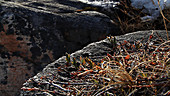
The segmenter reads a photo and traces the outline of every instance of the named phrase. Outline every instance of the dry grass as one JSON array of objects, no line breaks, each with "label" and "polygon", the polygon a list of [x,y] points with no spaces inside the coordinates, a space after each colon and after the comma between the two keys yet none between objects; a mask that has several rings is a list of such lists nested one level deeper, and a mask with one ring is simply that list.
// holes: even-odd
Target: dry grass
[{"label": "dry grass", "polygon": [[[164,15],[160,6],[160,3],[159,0],[158,0],[158,5],[159,5],[160,12],[163,18],[163,22],[164,22],[165,29],[167,34],[167,38],[169,40],[168,29],[167,30],[166,21],[168,22],[170,22]],[[165,21],[165,20],[167,20]],[[153,0],[152,0],[153,1]]]},{"label": "dry grass", "polygon": [[[153,34],[148,37],[148,41],[142,44],[142,40],[135,41],[131,43],[128,41],[117,42],[115,37],[108,37],[108,39],[113,46],[114,54],[109,54],[101,60],[101,62],[96,63],[92,61],[92,60],[88,58],[82,58],[81,56],[79,60],[75,58],[71,58],[69,54],[66,55],[66,64],[61,66],[56,69],[56,71],[61,73],[70,72],[66,74],[69,76],[63,76],[68,78],[68,80],[62,80],[54,74],[52,78],[51,75],[42,76],[40,79],[43,81],[37,81],[32,79],[32,80],[28,82],[34,82],[38,83],[39,88],[21,88],[25,91],[41,92],[45,92],[52,95],[67,95],[96,96],[102,95],[103,96],[109,95],[128,96],[137,96],[144,95],[148,96],[157,95],[163,95],[167,96],[170,95],[170,71],[169,73],[170,67],[170,41],[164,41],[156,32],[158,39],[156,40],[152,40]],[[44,87],[47,86],[49,87]]]},{"label": "dry grass", "polygon": [[145,20],[146,21],[141,20],[141,17],[148,15],[150,15],[142,12],[143,9],[137,9],[131,6],[131,4],[130,0],[121,0],[120,5],[118,5],[118,8],[120,9],[116,10],[114,9],[112,16],[112,18],[115,24],[120,27],[120,29],[123,34],[136,31],[141,30],[161,30],[165,29],[168,30],[169,28],[169,27],[165,25],[169,24],[169,20],[168,19],[170,14],[169,11],[165,10],[161,10],[160,8],[160,12],[162,16],[163,17],[158,17],[157,20],[149,20],[151,19]]},{"label": "dry grass", "polygon": [[116,46],[113,48],[115,52],[113,55],[107,54],[107,55],[100,63],[96,64],[94,62],[87,58],[83,59],[84,58],[80,58],[80,66],[76,65],[76,61],[71,62],[71,61],[68,54],[67,59],[68,63],[72,63],[77,70],[77,71],[72,72],[72,82],[80,83],[85,82],[83,83],[88,82],[87,84],[77,86],[73,85],[69,85],[69,88],[73,91],[69,94],[78,95],[92,95],[96,96],[101,95],[120,95],[125,96],[136,95],[134,96],[143,95],[166,95],[170,94],[169,90],[170,84],[170,71],[169,73],[170,67],[170,58],[169,60],[170,54],[170,41],[166,41],[166,43],[164,40],[160,39],[156,41],[152,40],[153,35],[150,35],[148,42],[144,43],[141,43],[141,40],[137,41],[132,44],[130,42],[126,41],[117,44],[114,37],[108,37],[109,40]]}]

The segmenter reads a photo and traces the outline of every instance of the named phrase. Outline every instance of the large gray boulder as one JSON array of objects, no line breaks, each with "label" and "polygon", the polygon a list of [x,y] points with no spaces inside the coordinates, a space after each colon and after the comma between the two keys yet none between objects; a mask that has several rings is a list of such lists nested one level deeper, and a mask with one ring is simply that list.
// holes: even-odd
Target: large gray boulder
[{"label": "large gray boulder", "polygon": [[[47,96],[51,96],[50,94],[55,95],[53,96],[63,95],[62,92],[58,91],[57,90],[60,88],[58,87],[53,88],[52,85],[49,85],[51,84],[46,82],[52,82],[54,81],[57,85],[62,86],[64,86],[64,84],[70,83],[71,80],[72,82],[71,73],[75,71],[74,68],[70,67],[66,67],[62,69],[60,70],[64,70],[65,71],[58,71],[58,67],[60,69],[61,67],[67,64],[66,61],[66,56],[63,56],[54,62],[49,64],[44,68],[42,72],[40,72],[36,75],[28,80],[27,82],[23,84],[22,90],[20,96],[31,96],[36,95],[34,96],[40,95]],[[93,62],[99,62],[108,54],[106,53],[113,54],[113,44],[107,39],[105,39],[98,42],[92,43],[82,49],[71,54],[70,57],[73,58],[73,57],[79,59],[80,55],[82,57],[86,57],[90,58]],[[134,41],[143,40],[142,42],[147,42],[149,38],[153,31],[151,30],[147,30],[149,31],[140,31],[123,35],[119,36],[116,36],[117,42],[121,42],[125,40],[126,40],[133,43]],[[166,41],[166,31],[164,30],[154,30],[154,33],[153,40],[157,40],[159,38],[156,36],[156,32],[158,33],[160,37],[163,37]],[[89,82],[89,83],[91,82],[85,79],[85,83]],[[31,88],[36,89],[31,91],[26,89],[32,89]],[[48,93],[50,92],[45,92],[44,90],[48,90],[52,92]],[[53,93],[54,90],[55,90],[58,92]],[[170,34],[170,31],[167,32]],[[76,85],[76,87],[78,86],[80,85]],[[81,82],[83,82],[82,80]]]},{"label": "large gray boulder", "polygon": [[94,42],[100,40],[104,38],[108,35],[112,33],[113,35],[117,35],[121,34],[117,29],[112,22],[109,17],[101,13],[94,11],[86,11],[78,13],[76,10],[81,9],[89,5],[76,0],[0,0],[0,61],[0,94],[3,96],[13,96],[17,95],[18,91],[26,80],[41,70],[45,66],[49,63],[64,55],[66,52],[71,53],[78,49],[82,48],[90,42]]}]

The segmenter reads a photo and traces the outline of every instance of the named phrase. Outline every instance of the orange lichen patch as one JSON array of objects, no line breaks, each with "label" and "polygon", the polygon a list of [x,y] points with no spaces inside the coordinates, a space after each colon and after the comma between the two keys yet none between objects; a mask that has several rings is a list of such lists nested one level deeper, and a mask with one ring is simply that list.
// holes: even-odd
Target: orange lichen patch
[{"label": "orange lichen patch", "polygon": [[50,60],[50,61],[54,61],[55,59],[53,57],[53,52],[49,50],[46,50],[46,52],[42,54],[40,55],[42,56],[37,56],[35,61],[34,59],[34,62],[40,62],[41,60],[44,56],[44,54],[47,54],[49,56]]},{"label": "orange lichen patch", "polygon": [[52,60],[54,60],[53,56],[53,52],[49,50],[47,50],[47,53],[50,58],[50,60],[54,61]]},{"label": "orange lichen patch", "polygon": [[7,32],[8,26],[9,25],[3,25],[3,28],[5,32]]},{"label": "orange lichen patch", "polygon": [[8,53],[18,52],[16,51],[20,52],[20,56],[24,57],[31,58],[32,55],[30,51],[29,50],[28,45],[27,47],[26,41],[19,41],[17,40],[17,36],[14,34],[10,35],[12,34],[8,35],[6,35],[6,32],[2,32],[4,31],[0,32],[0,45],[3,45],[6,51],[10,52]]},{"label": "orange lichen patch", "polygon": [[8,63],[7,64],[8,68],[7,66],[7,83],[6,85],[0,84],[0,90],[5,92],[3,96],[15,96],[15,92],[19,92],[18,91],[22,86],[22,85],[25,81],[26,80],[32,76],[33,76],[34,72],[33,70],[34,70],[32,66],[33,66],[32,62],[31,64],[29,64],[26,62],[25,62],[23,58],[15,56],[11,56],[11,58],[10,58]]},{"label": "orange lichen patch", "polygon": [[20,42],[15,39],[17,38],[13,35],[6,35],[6,33],[5,32],[1,32],[0,35],[0,44],[4,46],[8,51],[12,52],[19,51],[19,46]]}]

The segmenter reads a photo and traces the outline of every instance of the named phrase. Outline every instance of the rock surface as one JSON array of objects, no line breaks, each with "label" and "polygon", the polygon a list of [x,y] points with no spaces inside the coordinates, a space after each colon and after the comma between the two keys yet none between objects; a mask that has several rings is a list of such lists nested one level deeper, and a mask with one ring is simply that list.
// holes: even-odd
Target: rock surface
[{"label": "rock surface", "polygon": [[17,95],[18,91],[26,80],[42,69],[47,64],[55,60],[65,54],[65,52],[71,53],[81,48],[91,42],[103,39],[104,38],[111,33],[114,33],[111,35],[117,35],[121,34],[114,25],[111,21],[109,17],[101,13],[94,11],[75,12],[75,11],[83,8],[89,5],[76,0],[1,0],[0,3],[0,53],[1,51],[0,58],[0,94],[3,96],[13,96]]},{"label": "rock surface", "polygon": [[[39,73],[35,76],[29,79],[23,86],[23,90],[21,92],[20,96],[31,96],[36,95],[51,96],[46,92],[38,90],[38,88],[42,90],[54,90],[49,88],[50,85],[45,82],[48,81],[50,82],[53,78],[60,78],[56,80],[61,80],[59,81],[54,81],[57,82],[67,82],[72,79],[69,76],[70,73],[69,68],[65,68],[65,72],[61,73],[60,71],[57,71],[57,67],[58,68],[61,66],[66,64],[66,57],[64,56],[60,58],[59,59],[52,63],[47,65],[46,68],[44,68],[42,72]],[[98,42],[92,43],[85,47],[81,50],[77,51],[76,52],[71,54],[71,57],[79,58],[79,56],[91,58],[90,59],[95,62],[100,61],[103,57],[107,55],[107,53],[113,54],[112,53],[112,45],[108,39],[104,39],[104,40]],[[141,42],[146,42],[151,34],[152,34],[152,31],[138,31],[138,32],[127,34],[119,36],[116,36],[116,37],[118,41],[116,42],[120,42],[126,40],[133,42],[137,40],[144,40]],[[162,37],[166,40],[166,32],[163,30],[154,30],[154,34],[153,39],[156,40],[154,39],[158,38],[155,34],[156,34],[155,31],[156,32]],[[37,87],[37,90],[30,91],[26,90],[24,90],[24,88],[32,88],[36,89]],[[61,83],[57,85],[63,86]],[[42,84],[40,85],[39,83],[41,82]],[[170,31],[168,31],[169,33],[170,35]],[[41,78],[45,78],[45,80],[43,79]],[[35,82],[32,82],[33,81]]]}]

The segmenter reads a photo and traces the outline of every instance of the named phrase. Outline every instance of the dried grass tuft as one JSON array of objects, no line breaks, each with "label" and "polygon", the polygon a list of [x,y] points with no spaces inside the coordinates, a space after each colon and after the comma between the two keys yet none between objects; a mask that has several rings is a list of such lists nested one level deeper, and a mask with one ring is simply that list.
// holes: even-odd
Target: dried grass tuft
[{"label": "dried grass tuft", "polygon": [[[142,43],[142,40],[135,41],[131,43],[128,41],[117,42],[115,37],[108,37],[108,39],[113,46],[113,54],[107,54],[101,61],[97,63],[88,58],[71,58],[69,54],[66,55],[66,64],[59,67],[55,70],[59,73],[57,74],[51,74],[41,77],[39,81],[33,80],[29,82],[35,82],[39,84],[39,88],[22,88],[22,90],[27,91],[32,91],[47,92],[52,95],[88,95],[97,96],[102,95],[107,96],[105,95],[131,96],[148,95],[146,96],[157,95],[170,95],[169,89],[170,85],[170,58],[169,60],[170,54],[170,41],[166,41],[161,38],[156,31],[157,35],[153,35],[154,31],[148,38],[148,42]],[[157,36],[157,40],[152,38]]]}]

